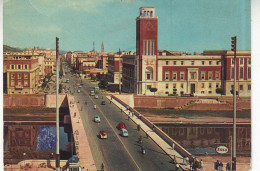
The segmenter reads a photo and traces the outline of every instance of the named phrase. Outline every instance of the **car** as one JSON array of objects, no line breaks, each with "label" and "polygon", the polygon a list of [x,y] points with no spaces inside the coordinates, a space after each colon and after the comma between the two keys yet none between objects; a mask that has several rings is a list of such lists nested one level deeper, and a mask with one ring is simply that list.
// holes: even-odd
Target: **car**
[{"label": "car", "polygon": [[120,122],[117,126],[117,127],[119,130],[126,129],[126,127],[124,123],[122,122]]},{"label": "car", "polygon": [[79,88],[77,91],[79,94],[81,92]]},{"label": "car", "polygon": [[98,95],[95,95],[95,99],[98,99]]},{"label": "car", "polygon": [[101,131],[100,130],[99,135],[101,139],[107,139],[107,133],[105,131]]},{"label": "car", "polygon": [[128,137],[128,131],[126,129],[122,129],[120,132],[120,135],[124,137]]},{"label": "car", "polygon": [[105,105],[107,103],[103,100],[101,103],[101,105]]},{"label": "car", "polygon": [[80,85],[77,87],[81,88],[83,86]]},{"label": "car", "polygon": [[97,115],[94,117],[94,121],[98,123],[102,122],[101,121],[100,117]]}]

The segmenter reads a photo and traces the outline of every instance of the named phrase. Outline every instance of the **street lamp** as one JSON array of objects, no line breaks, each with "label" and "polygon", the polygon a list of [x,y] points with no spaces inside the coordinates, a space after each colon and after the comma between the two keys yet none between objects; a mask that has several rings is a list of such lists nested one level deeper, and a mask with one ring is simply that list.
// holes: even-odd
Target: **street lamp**
[{"label": "street lamp", "polygon": [[237,37],[235,36],[233,37],[231,37],[231,51],[235,52],[234,53],[234,82],[233,99],[233,109],[234,113],[233,118],[233,140],[232,157],[232,170],[236,171],[236,53]]},{"label": "street lamp", "polygon": [[25,171],[25,159],[26,153],[23,153],[24,159],[24,166],[23,167]]}]

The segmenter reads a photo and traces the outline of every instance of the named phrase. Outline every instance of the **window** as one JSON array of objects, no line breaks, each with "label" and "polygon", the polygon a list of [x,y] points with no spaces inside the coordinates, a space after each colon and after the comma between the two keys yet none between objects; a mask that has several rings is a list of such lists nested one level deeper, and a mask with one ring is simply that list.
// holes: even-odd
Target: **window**
[{"label": "window", "polygon": [[239,70],[239,75],[241,76],[239,76],[241,79],[244,78],[244,69],[241,67]]},{"label": "window", "polygon": [[169,92],[165,92],[165,94],[169,94]]},{"label": "window", "polygon": [[177,73],[173,73],[172,75],[172,79],[175,80],[177,80]]},{"label": "window", "polygon": [[165,75],[165,80],[169,80],[169,72],[166,72]]},{"label": "window", "polygon": [[251,65],[251,58],[248,58],[248,65]]},{"label": "window", "polygon": [[15,69],[15,65],[12,64],[10,68],[13,69]]},{"label": "window", "polygon": [[203,83],[201,83],[201,88],[204,88],[205,84]]},{"label": "window", "polygon": [[220,79],[220,74],[221,73],[217,72],[215,74],[215,79],[218,80]]},{"label": "window", "polygon": [[154,41],[151,41],[151,49],[152,47],[151,55],[154,55]]},{"label": "window", "polygon": [[251,90],[251,84],[248,85],[248,90]]},{"label": "window", "polygon": [[24,69],[28,69],[28,65],[24,65]]},{"label": "window", "polygon": [[22,83],[20,79],[18,82],[18,86],[22,86]]},{"label": "window", "polygon": [[213,64],[212,63],[212,61],[209,61],[209,65]]},{"label": "window", "polygon": [[219,88],[219,83],[216,83],[216,88]]},{"label": "window", "polygon": [[231,79],[234,79],[234,67],[232,67],[231,70]]},{"label": "window", "polygon": [[209,83],[209,88],[212,88],[212,83]]},{"label": "window", "polygon": [[20,63],[18,66],[18,69],[22,69]]},{"label": "window", "polygon": [[201,72],[201,79],[204,80],[205,80],[205,72]]},{"label": "window", "polygon": [[184,61],[181,61],[181,65],[184,65]]},{"label": "window", "polygon": [[184,88],[184,86],[182,82],[181,84],[181,88]]},{"label": "window", "polygon": [[244,59],[242,58],[240,58],[240,65],[243,65],[244,63]]},{"label": "window", "polygon": [[176,61],[173,61],[173,65],[176,65]]},{"label": "window", "polygon": [[176,89],[176,84],[173,84],[173,89]]},{"label": "window", "polygon": [[231,90],[234,90],[234,85],[231,85]]},{"label": "window", "polygon": [[168,89],[169,88],[169,84],[166,84],[165,88]]},{"label": "window", "polygon": [[146,50],[147,46],[147,42],[148,41],[144,40],[144,55],[148,54],[147,53],[147,48]]},{"label": "window", "polygon": [[11,79],[14,79],[15,78],[15,74],[11,74]]},{"label": "window", "polygon": [[147,88],[148,90],[151,89],[151,85],[147,85]]},{"label": "window", "polygon": [[28,86],[28,80],[25,80],[24,82],[24,86]]},{"label": "window", "polygon": [[150,40],[148,40],[148,54],[149,56],[151,51],[150,50]]},{"label": "window", "polygon": [[149,74],[146,74],[147,78],[145,79],[150,80],[151,78],[151,74],[147,73]]},{"label": "window", "polygon": [[231,59],[232,63],[233,65],[234,63],[234,59]]},{"label": "window", "polygon": [[201,91],[201,94],[204,94],[204,91]]},{"label": "window", "polygon": [[219,65],[220,61],[216,61],[216,65]]},{"label": "window", "polygon": [[11,86],[14,86],[15,83],[14,80],[11,80]]},{"label": "window", "polygon": [[212,91],[208,91],[208,94],[212,94]]},{"label": "window", "polygon": [[195,62],[193,61],[191,61],[191,65],[194,65]]},{"label": "window", "polygon": [[184,73],[180,73],[180,80],[184,80]]},{"label": "window", "polygon": [[248,79],[251,79],[251,67],[248,67]]},{"label": "window", "polygon": [[239,88],[241,90],[243,90],[243,85],[240,85]]},{"label": "window", "polygon": [[19,73],[18,75],[18,79],[21,79],[21,74]]},{"label": "window", "polygon": [[190,75],[190,79],[193,79],[191,80],[197,79],[196,76],[197,75],[196,72],[191,72]]},{"label": "window", "polygon": [[212,74],[213,76],[212,72],[209,72],[208,75],[208,80],[212,80]]},{"label": "window", "polygon": [[166,61],[166,65],[168,65],[169,61]]},{"label": "window", "polygon": [[205,61],[201,61],[202,63],[203,66],[205,63]]}]

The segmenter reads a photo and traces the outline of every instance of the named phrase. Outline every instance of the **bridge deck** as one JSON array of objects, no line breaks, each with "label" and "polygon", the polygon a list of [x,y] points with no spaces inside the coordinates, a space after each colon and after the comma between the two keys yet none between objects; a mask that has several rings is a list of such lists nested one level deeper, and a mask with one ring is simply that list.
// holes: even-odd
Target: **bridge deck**
[{"label": "bridge deck", "polygon": [[[70,110],[71,121],[75,143],[76,152],[79,159],[79,163],[82,168],[83,166],[85,170],[93,171],[97,171],[94,161],[90,147],[84,128],[82,123],[80,119],[80,114],[77,106],[73,96],[69,95],[68,94],[69,112]],[[76,112],[76,116],[75,114]]]}]

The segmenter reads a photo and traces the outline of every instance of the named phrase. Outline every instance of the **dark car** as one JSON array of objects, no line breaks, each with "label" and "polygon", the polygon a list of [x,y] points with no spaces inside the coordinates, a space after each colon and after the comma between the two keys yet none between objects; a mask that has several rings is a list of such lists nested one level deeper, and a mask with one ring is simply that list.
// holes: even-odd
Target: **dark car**
[{"label": "dark car", "polygon": [[126,129],[126,127],[124,123],[122,122],[121,122],[117,125],[117,129],[122,130],[122,129]]},{"label": "dark car", "polygon": [[107,103],[103,100],[101,103],[101,105],[105,105]]}]

